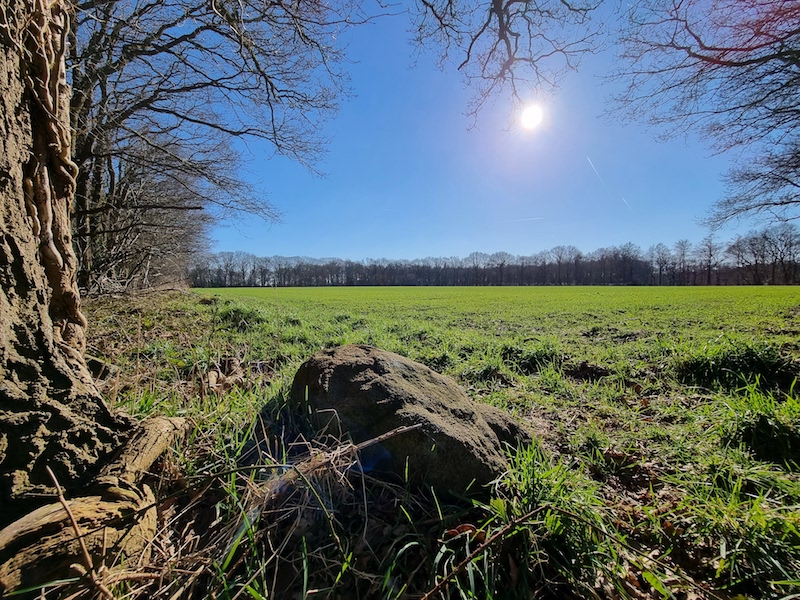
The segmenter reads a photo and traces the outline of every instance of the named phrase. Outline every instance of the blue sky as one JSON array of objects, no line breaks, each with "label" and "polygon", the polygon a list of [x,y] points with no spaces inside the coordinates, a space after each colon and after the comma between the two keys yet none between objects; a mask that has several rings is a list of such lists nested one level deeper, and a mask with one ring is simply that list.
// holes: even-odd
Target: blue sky
[{"label": "blue sky", "polygon": [[[352,86],[356,96],[343,104],[337,117],[328,123],[325,133],[331,139],[326,156],[316,167],[327,174],[323,178],[282,157],[270,157],[269,149],[250,144],[248,171],[283,216],[281,223],[269,224],[252,219],[227,222],[212,231],[213,251],[245,251],[261,256],[287,256],[410,259],[432,256],[465,256],[474,251],[528,255],[560,244],[576,246],[584,251],[632,242],[645,248],[660,241],[670,245],[683,237],[697,242],[709,232],[697,222],[724,190],[721,180],[729,165],[727,157],[713,156],[700,139],[689,137],[659,143],[653,131],[634,123],[601,117],[615,88],[601,78],[613,64],[612,52],[587,58],[578,72],[568,74],[556,91],[541,92],[538,100],[546,113],[541,127],[531,132],[519,126],[505,97],[481,109],[475,128],[465,113],[471,94],[454,67],[438,70],[433,56],[415,56],[406,31],[410,22],[400,15],[357,28],[350,47]],[[733,232],[723,230],[717,237],[727,240]]]}]

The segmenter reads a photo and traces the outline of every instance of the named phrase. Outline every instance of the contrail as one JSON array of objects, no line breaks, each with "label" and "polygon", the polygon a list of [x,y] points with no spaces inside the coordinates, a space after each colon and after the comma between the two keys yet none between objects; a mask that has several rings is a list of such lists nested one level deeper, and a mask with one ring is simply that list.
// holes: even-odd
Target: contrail
[{"label": "contrail", "polygon": [[611,192],[602,178],[599,173],[595,166],[591,160],[590,157],[586,156],[587,160],[598,178],[605,189],[609,195],[610,196],[612,196]]},{"label": "contrail", "polygon": [[[590,156],[586,156],[587,160],[598,178],[606,191],[611,198],[614,198],[614,196],[600,175],[598,171],[593,163],[589,157]],[[620,196],[622,200],[628,208],[632,210],[632,208],[625,198]]]},{"label": "contrail", "polygon": [[545,218],[543,217],[533,217],[531,218],[526,218],[510,220],[507,222],[518,222],[533,221],[542,220]]}]

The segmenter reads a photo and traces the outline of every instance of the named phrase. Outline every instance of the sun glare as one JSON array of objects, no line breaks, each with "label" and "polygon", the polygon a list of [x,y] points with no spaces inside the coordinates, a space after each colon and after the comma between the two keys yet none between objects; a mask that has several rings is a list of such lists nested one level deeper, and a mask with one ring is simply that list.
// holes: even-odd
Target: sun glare
[{"label": "sun glare", "polygon": [[521,123],[524,128],[530,130],[536,129],[541,123],[543,119],[543,111],[540,105],[534,104],[526,107],[521,114]]}]

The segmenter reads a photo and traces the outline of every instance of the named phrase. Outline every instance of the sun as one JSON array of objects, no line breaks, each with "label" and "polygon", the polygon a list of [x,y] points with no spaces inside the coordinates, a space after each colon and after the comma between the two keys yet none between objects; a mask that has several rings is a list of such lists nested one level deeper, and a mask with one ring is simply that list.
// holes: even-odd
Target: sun
[{"label": "sun", "polygon": [[520,117],[522,126],[528,130],[534,130],[542,123],[543,117],[543,111],[541,106],[537,104],[533,104],[524,108]]}]

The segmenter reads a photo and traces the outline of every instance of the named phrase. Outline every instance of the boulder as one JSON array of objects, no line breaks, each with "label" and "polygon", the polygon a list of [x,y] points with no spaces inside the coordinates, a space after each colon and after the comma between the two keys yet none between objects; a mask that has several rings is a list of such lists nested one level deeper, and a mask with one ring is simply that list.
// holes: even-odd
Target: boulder
[{"label": "boulder", "polygon": [[413,483],[430,485],[439,493],[463,494],[469,488],[469,493],[481,493],[481,488],[500,476],[508,468],[507,449],[531,442],[531,436],[515,420],[501,410],[472,401],[455,381],[405,357],[368,346],[350,345],[323,350],[301,365],[294,379],[290,397],[293,404],[309,410],[316,427],[337,435],[346,433],[356,444],[374,438],[400,427],[419,424],[419,428],[387,439],[377,448],[362,451],[361,460],[364,470],[389,471],[402,477],[406,472]]}]

